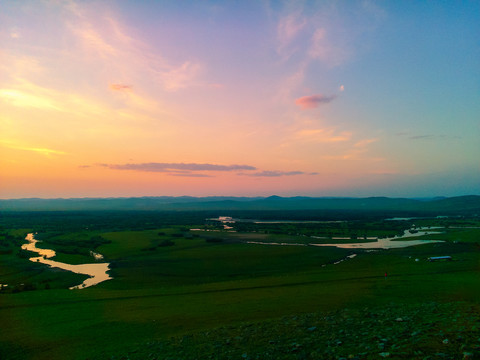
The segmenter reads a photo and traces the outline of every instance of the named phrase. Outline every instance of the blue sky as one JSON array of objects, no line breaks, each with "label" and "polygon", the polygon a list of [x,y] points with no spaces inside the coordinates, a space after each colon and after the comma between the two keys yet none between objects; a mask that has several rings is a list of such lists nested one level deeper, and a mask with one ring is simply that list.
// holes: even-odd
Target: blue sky
[{"label": "blue sky", "polygon": [[183,2],[46,0],[42,1],[0,2],[0,53],[4,59],[0,65],[0,143],[1,197],[141,196],[148,195],[250,195],[423,196],[480,194],[480,21],[480,3],[472,1],[277,1]]}]

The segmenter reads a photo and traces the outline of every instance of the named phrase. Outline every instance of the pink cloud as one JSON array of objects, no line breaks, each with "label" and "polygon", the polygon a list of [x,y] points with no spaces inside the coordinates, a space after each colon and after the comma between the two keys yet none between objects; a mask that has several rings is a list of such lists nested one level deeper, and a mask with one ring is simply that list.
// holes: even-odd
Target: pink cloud
[{"label": "pink cloud", "polygon": [[223,165],[204,163],[160,163],[153,162],[149,163],[139,163],[117,164],[99,164],[99,166],[117,170],[129,170],[151,172],[183,172],[183,174],[187,174],[191,171],[225,171],[248,170],[256,170],[256,167],[248,165]]},{"label": "pink cloud", "polygon": [[316,94],[318,95],[313,95],[301,97],[295,100],[295,104],[301,108],[304,109],[309,109],[318,107],[321,104],[325,104],[329,103],[335,99],[337,95],[332,95],[328,96],[320,94]]}]

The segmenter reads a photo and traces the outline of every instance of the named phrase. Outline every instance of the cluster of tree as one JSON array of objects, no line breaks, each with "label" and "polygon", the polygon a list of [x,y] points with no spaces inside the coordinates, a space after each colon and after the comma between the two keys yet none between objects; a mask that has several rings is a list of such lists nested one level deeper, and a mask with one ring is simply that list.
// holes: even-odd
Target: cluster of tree
[{"label": "cluster of tree", "polygon": [[24,236],[18,235],[14,235],[9,231],[4,228],[0,227],[0,255],[12,254],[12,253],[24,243]]},{"label": "cluster of tree", "polygon": [[53,232],[65,233],[86,230],[119,231],[156,229],[173,225],[183,225],[200,224],[204,222],[205,218],[219,216],[216,213],[199,211],[184,211],[180,212],[176,211],[40,211],[36,212],[1,212],[0,221],[0,226],[7,228],[30,228],[34,229],[40,233]]},{"label": "cluster of tree", "polygon": [[10,254],[12,253],[14,248],[13,244],[12,239],[9,238],[11,235],[3,233],[0,233],[0,255],[3,254]]},{"label": "cluster of tree", "polygon": [[45,233],[40,233],[36,235],[36,238],[43,241],[46,247],[65,254],[76,254],[90,256],[90,251],[96,249],[99,245],[111,243],[111,241],[106,239],[99,235],[91,236],[85,235],[85,237],[78,237],[74,239],[69,238],[58,232],[49,232]]},{"label": "cluster of tree", "polygon": [[300,223],[266,223],[244,222],[237,222],[232,225],[237,232],[256,232],[268,234],[287,235],[294,235],[317,236],[334,237],[338,236],[355,238],[359,237],[374,236],[378,236],[382,237],[398,235],[402,234],[404,230],[409,228],[412,225],[408,222],[398,221],[386,221],[382,220],[376,221],[358,221],[324,222]]},{"label": "cluster of tree", "polygon": [[[28,282],[26,283],[18,284],[10,286],[0,286],[0,293],[17,293],[25,291],[30,291],[37,290],[39,286],[35,283]],[[48,283],[43,287],[46,289],[50,289],[50,285]]]}]

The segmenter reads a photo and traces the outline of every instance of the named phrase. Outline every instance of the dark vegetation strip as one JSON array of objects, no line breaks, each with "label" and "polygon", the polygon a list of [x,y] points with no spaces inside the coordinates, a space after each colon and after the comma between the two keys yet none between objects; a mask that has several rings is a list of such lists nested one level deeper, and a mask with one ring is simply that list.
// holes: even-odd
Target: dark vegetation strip
[{"label": "dark vegetation strip", "polygon": [[77,231],[86,229],[107,231],[140,230],[158,229],[165,226],[203,224],[206,218],[215,218],[219,216],[229,216],[241,219],[274,220],[332,221],[377,221],[387,218],[433,216],[429,214],[416,212],[368,210],[330,210],[250,210],[246,211],[232,210],[184,211],[32,211],[22,211],[16,212],[0,211],[0,226],[8,228],[34,228],[39,232],[51,231],[62,232]]}]

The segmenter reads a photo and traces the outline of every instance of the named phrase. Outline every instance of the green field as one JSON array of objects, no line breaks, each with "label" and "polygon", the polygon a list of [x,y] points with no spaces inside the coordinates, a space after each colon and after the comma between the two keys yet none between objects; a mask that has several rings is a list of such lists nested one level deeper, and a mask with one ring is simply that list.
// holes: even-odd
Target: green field
[{"label": "green field", "polygon": [[[71,218],[58,215],[49,221],[48,215],[42,214],[42,227],[37,226],[40,219],[24,215],[24,228],[17,228],[20,214],[13,220],[3,218],[0,239],[0,283],[9,285],[0,292],[0,317],[2,324],[0,339],[0,359],[50,359],[165,358],[167,353],[173,358],[224,358],[224,342],[217,344],[220,338],[241,338],[252,327],[258,329],[258,340],[267,332],[280,327],[286,332],[297,333],[300,319],[285,325],[284,317],[302,319],[330,314],[349,308],[360,317],[364,308],[401,307],[412,309],[432,301],[441,304],[459,303],[462,309],[478,305],[480,298],[480,232],[478,219],[454,219],[442,224],[437,220],[424,220],[417,226],[443,226],[441,234],[424,237],[445,240],[441,243],[371,252],[330,247],[265,245],[246,243],[250,241],[306,244],[312,240],[309,236],[326,237],[325,242],[332,242],[331,236],[392,236],[412,226],[411,222],[387,222],[383,221],[274,225],[238,225],[238,232],[222,231],[222,227],[204,223],[205,213],[179,220],[159,214],[158,219],[128,218],[120,229],[117,217],[110,221],[99,215]],[[110,264],[112,280],[81,290],[68,290],[69,286],[81,283],[86,277],[28,261],[29,254],[19,250],[23,237],[29,231],[38,231],[42,247],[57,250],[57,261],[75,263],[92,262],[89,251],[100,252]],[[243,346],[251,353],[266,346],[251,340],[246,344],[239,340],[239,353],[231,358],[241,358]],[[284,358],[315,358],[310,351],[288,353]],[[427,257],[450,255],[454,261],[428,262]],[[178,341],[193,339],[183,346],[186,352],[181,355]],[[219,231],[189,231],[190,227]],[[357,256],[334,265],[354,252]],[[60,231],[56,226],[59,222],[64,225]]]}]

